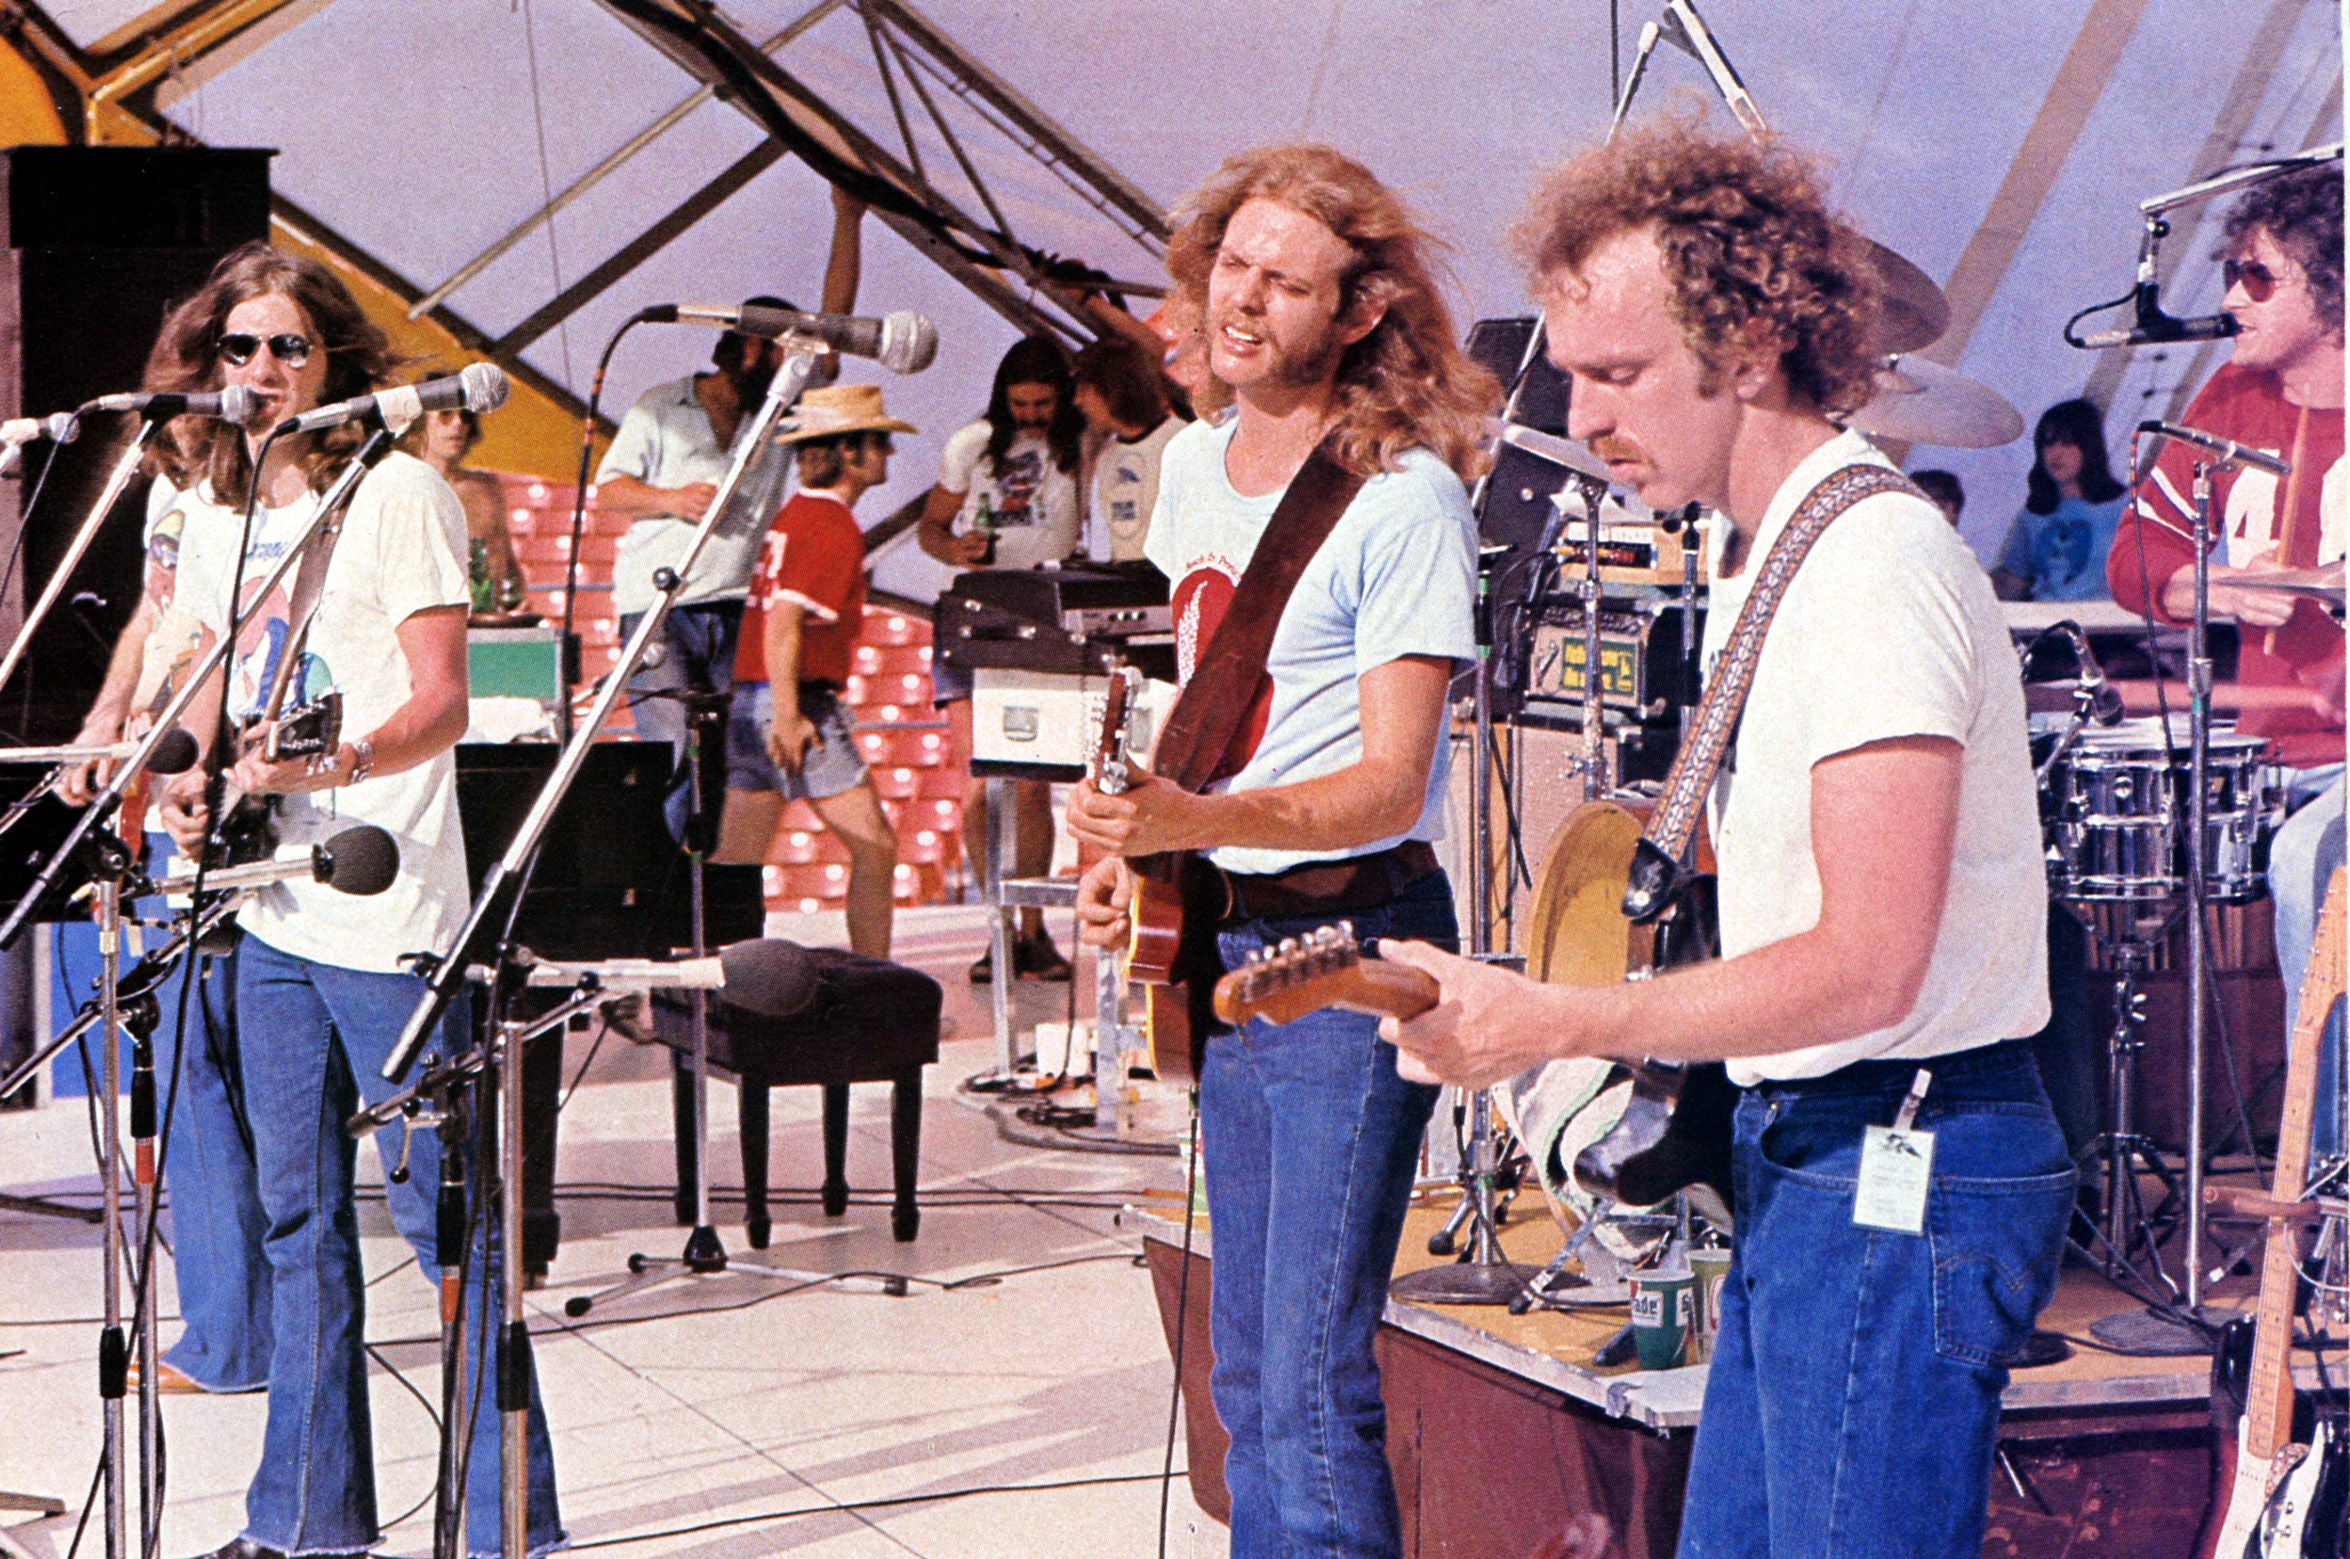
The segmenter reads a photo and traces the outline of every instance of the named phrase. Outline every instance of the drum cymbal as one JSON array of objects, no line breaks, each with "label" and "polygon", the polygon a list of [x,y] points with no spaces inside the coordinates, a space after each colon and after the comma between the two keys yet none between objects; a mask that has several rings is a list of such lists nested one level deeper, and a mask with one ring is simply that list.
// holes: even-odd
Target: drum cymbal
[{"label": "drum cymbal", "polygon": [[2283,570],[2262,575],[2230,577],[2226,582],[2230,588],[2270,591],[2312,599],[2338,607],[2345,605],[2345,584],[2343,570],[2338,566],[2316,569]]},{"label": "drum cymbal", "polygon": [[1862,242],[1878,278],[1881,308],[1871,344],[1888,355],[1919,351],[1941,337],[1949,327],[1950,307],[1941,289],[1923,271],[1887,247],[1864,237]]},{"label": "drum cymbal", "polygon": [[1893,356],[1875,373],[1876,393],[1847,420],[1853,429],[1886,438],[1950,447],[1979,448],[2008,443],[2024,434],[2022,415],[1995,390],[1930,360],[1914,356]]}]

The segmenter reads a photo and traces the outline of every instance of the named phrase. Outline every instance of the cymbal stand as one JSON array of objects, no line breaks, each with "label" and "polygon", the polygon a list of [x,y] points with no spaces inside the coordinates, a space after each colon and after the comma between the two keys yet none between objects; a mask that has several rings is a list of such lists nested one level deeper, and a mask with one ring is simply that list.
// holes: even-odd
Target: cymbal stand
[{"label": "cymbal stand", "polygon": [[[1495,1215],[1496,1152],[1489,1090],[1468,1090],[1469,1144],[1463,1163],[1464,1205],[1470,1208],[1470,1246],[1460,1261],[1407,1274],[1389,1284],[1390,1294],[1431,1303],[1505,1304],[1521,1290],[1533,1269],[1509,1262],[1499,1247]],[[1510,961],[1515,955],[1494,955],[1490,948],[1492,917],[1490,865],[1493,718],[1491,699],[1493,624],[1490,556],[1480,556],[1475,617],[1477,656],[1472,676],[1475,747],[1472,762],[1475,791],[1469,871],[1472,908],[1469,929],[1469,956],[1486,961]]]}]

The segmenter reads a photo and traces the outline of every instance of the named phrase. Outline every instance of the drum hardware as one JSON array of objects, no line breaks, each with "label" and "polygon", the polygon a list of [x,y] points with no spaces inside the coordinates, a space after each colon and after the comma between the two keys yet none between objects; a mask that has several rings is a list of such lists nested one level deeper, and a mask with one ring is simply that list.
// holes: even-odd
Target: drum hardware
[{"label": "drum hardware", "polygon": [[[2188,1101],[2184,1220],[2184,1286],[2172,1284],[2156,1262],[2157,1275],[2185,1309],[2157,1304],[2147,1310],[2108,1317],[2091,1328],[2108,1345],[2141,1349],[2208,1349],[2207,1329],[2195,1323],[2205,1281],[2203,1246],[2205,1126],[2205,1057],[2210,1005],[2207,913],[2214,857],[2211,831],[2212,771],[2210,617],[2210,555],[2216,540],[2212,511],[2212,471],[2250,455],[2231,448],[2217,453],[2188,438],[2198,450],[2191,483],[2193,602],[2188,639],[2188,727],[2186,835],[2181,852],[2187,934],[2187,1031]],[[2194,430],[2171,430],[2166,424],[2140,428],[2158,439],[2180,437]],[[2133,990],[2133,970],[2125,963],[2123,990]],[[2172,733],[2166,723],[2162,734],[2167,745]]]},{"label": "drum hardware", "polygon": [[1873,396],[1846,419],[1847,427],[1876,437],[1955,448],[1987,448],[2006,444],[2022,436],[2025,424],[2018,410],[1993,388],[1912,353],[1888,355],[1874,375]]},{"label": "drum hardware", "polygon": [[[1499,1175],[1490,1096],[1486,1089],[1465,1090],[1470,1149],[1460,1165],[1468,1244],[1457,1262],[1405,1275],[1390,1283],[1390,1294],[1431,1303],[1506,1304],[1532,1271],[1508,1260],[1499,1246],[1496,1192]],[[1486,961],[1511,962],[1513,955],[1492,953],[1493,918],[1486,843],[1492,835],[1493,654],[1495,621],[1492,598],[1493,571],[1509,548],[1480,548],[1476,620],[1477,658],[1472,674],[1474,798],[1469,893],[1472,909],[1468,931],[1468,955]],[[1539,331],[1529,342],[1519,384],[1539,350]],[[1529,596],[1540,589],[1544,565],[1537,555]],[[1448,1231],[1457,1241],[1462,1229],[1448,1223]],[[1515,406],[1519,386],[1513,385],[1510,405]],[[1488,491],[1481,482],[1478,497],[1481,503]],[[1562,509],[1553,523],[1565,523]],[[1556,535],[1550,530],[1543,551]]]}]

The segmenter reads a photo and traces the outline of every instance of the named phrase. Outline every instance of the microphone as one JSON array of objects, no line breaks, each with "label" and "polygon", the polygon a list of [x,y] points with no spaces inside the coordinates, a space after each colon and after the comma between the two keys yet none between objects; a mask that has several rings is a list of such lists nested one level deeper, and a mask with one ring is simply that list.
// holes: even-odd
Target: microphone
[{"label": "microphone", "polygon": [[282,422],[275,431],[279,435],[314,432],[355,421],[396,432],[404,429],[429,411],[461,409],[481,415],[497,409],[506,401],[509,389],[506,374],[492,363],[474,361],[455,374],[409,386],[398,386],[317,408]]},{"label": "microphone", "polygon": [[874,359],[893,372],[908,374],[924,371],[935,358],[937,347],[936,329],[926,317],[906,309],[878,318],[803,312],[761,305],[724,306],[663,303],[646,309],[640,317],[654,323],[681,323],[711,326],[769,339],[788,334],[814,338],[844,354]]},{"label": "microphone", "polygon": [[2080,345],[2086,350],[2219,339],[2237,334],[2238,324],[2233,314],[2225,313],[2181,319],[2163,313],[2156,304],[2141,303],[2136,327],[2126,330],[2099,332],[2082,338]]},{"label": "microphone", "polygon": [[781,1018],[795,1015],[813,1003],[821,986],[817,967],[804,947],[780,939],[763,939],[736,943],[714,956],[679,960],[621,959],[581,963],[538,961],[530,965],[524,983],[539,987],[570,987],[591,979],[598,987],[619,991],[663,989],[700,989],[716,991],[730,1004],[767,1017]]},{"label": "microphone", "polygon": [[[17,762],[68,763],[96,760],[121,761],[134,755],[142,741],[135,739],[99,745],[0,748],[0,760]],[[196,739],[186,729],[175,726],[159,739],[146,764],[146,772],[169,775],[183,772],[194,764],[198,755]]]},{"label": "microphone", "polygon": [[[399,856],[397,844],[388,832],[373,825],[359,825],[342,831],[312,847],[307,858],[265,861],[211,870],[202,875],[206,890],[244,888],[307,877],[351,896],[369,896],[383,892],[397,877]],[[197,880],[194,874],[172,877],[154,886],[157,892],[182,896],[194,891]]]},{"label": "microphone", "polygon": [[208,417],[242,425],[260,411],[260,395],[249,386],[229,385],[217,392],[139,392],[101,396],[80,407],[80,413],[124,411],[140,412],[147,420],[160,422],[184,415]]},{"label": "microphone", "polygon": [[2289,475],[2292,468],[2289,462],[2273,454],[2195,428],[2149,419],[2138,424],[2137,433],[2156,435],[2196,446],[2218,456],[2216,464],[2224,465],[2233,463],[2261,470],[2278,477]]},{"label": "microphone", "polygon": [[71,442],[78,436],[78,423],[75,413],[57,413],[44,418],[28,417],[0,420],[0,447],[12,448],[43,437],[60,444]]}]

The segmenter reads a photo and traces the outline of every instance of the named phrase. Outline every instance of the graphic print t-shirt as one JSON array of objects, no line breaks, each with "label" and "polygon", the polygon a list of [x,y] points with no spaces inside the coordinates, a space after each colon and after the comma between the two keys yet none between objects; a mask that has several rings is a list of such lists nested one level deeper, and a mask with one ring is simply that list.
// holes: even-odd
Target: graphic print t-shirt
[{"label": "graphic print t-shirt", "polygon": [[1055,465],[1048,442],[1026,433],[1016,438],[1000,462],[987,456],[990,426],[984,419],[956,431],[942,452],[940,482],[948,491],[966,494],[953,529],[959,534],[974,530],[982,503],[991,511],[997,538],[994,567],[1021,568],[1066,558],[1078,549],[1081,515],[1076,478]]},{"label": "graphic print t-shirt", "polygon": [[[1304,572],[1287,603],[1268,656],[1268,680],[1229,759],[1229,776],[1212,788],[1245,791],[1293,783],[1346,768],[1361,759],[1362,741],[1357,677],[1403,656],[1447,657],[1462,666],[1474,659],[1474,533],[1465,490],[1457,476],[1433,455],[1415,449],[1399,466],[1366,482]],[[1159,497],[1146,541],[1146,554],[1172,581],[1180,676],[1189,680],[1282,495],[1242,496],[1226,476],[1225,457],[1236,424],[1191,424],[1170,441],[1162,459]],[[1373,853],[1409,839],[1441,839],[1448,751],[1440,738],[1417,822],[1406,832],[1335,852],[1221,848],[1207,853],[1218,866],[1237,872],[1269,875],[1309,860]]]},{"label": "graphic print t-shirt", "polygon": [[[446,750],[422,766],[330,790],[280,798],[278,858],[305,859],[311,846],[362,822],[390,832],[399,853],[399,876],[384,893],[358,898],[304,878],[259,889],[240,914],[241,925],[281,951],[331,966],[393,972],[402,953],[442,950],[461,926],[470,898],[455,798],[454,753]],[[345,517],[288,704],[340,689],[344,740],[371,734],[411,696],[408,664],[396,631],[416,611],[470,603],[464,511],[454,491],[419,460],[395,452],[362,481]],[[237,590],[245,611],[261,603],[232,656],[227,712],[238,722],[263,707],[287,641],[291,574],[262,601],[261,585],[308,525],[317,500],[309,496],[286,508],[258,510]],[[191,498],[181,542],[177,599],[217,632],[226,625],[242,515],[213,501],[208,489]]]}]

